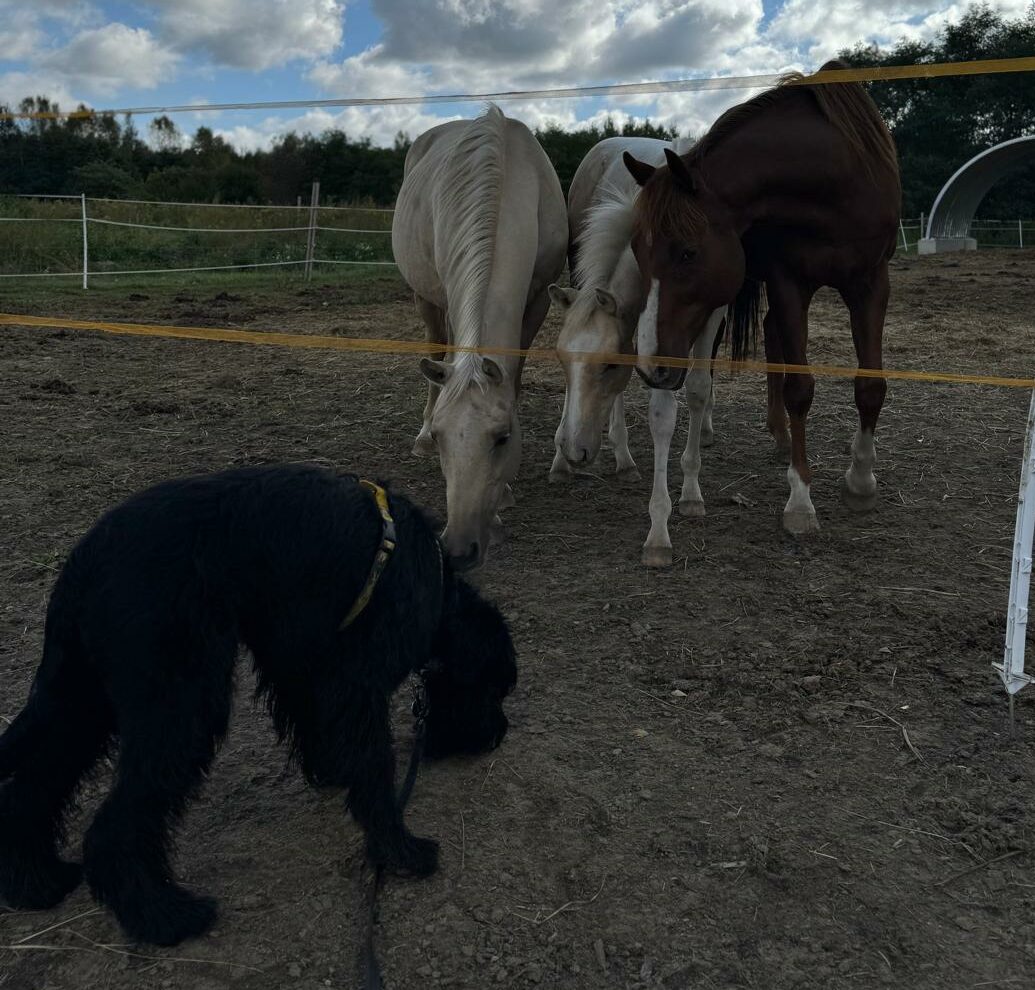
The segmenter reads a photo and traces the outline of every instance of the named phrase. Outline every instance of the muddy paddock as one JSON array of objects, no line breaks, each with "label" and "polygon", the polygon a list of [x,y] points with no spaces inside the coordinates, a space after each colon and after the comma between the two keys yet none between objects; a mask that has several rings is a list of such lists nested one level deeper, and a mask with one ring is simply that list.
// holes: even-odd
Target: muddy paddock
[{"label": "muddy paddock", "polygon": [[[508,614],[520,655],[520,683],[509,705],[512,729],[496,754],[424,767],[408,813],[413,830],[442,840],[442,870],[427,882],[389,880],[382,895],[378,940],[388,987],[731,988],[1028,987],[1035,985],[1035,810],[1035,688],[1018,695],[1012,733],[1005,696],[989,664],[1000,658],[1027,392],[1017,389],[892,382],[878,433],[879,507],[854,516],[837,499],[854,427],[851,381],[820,378],[809,431],[821,532],[799,541],[781,532],[786,481],[764,429],[764,380],[753,374],[717,375],[716,442],[704,455],[705,520],[673,519],[674,567],[648,573],[640,563],[651,471],[645,392],[634,379],[628,397],[631,443],[644,480],[617,484],[608,452],[569,487],[546,483],[564,387],[556,364],[529,362],[522,404],[524,459],[505,543],[475,580]],[[385,477],[441,513],[444,491],[437,463],[410,456],[425,395],[415,358],[154,339],[10,325],[0,328],[0,715],[18,712],[39,658],[45,602],[63,555],[102,510],[137,488],[178,473],[281,460],[318,460]],[[275,744],[265,715],[250,704],[245,664],[232,729],[207,785],[182,826],[177,868],[185,883],[219,897],[222,917],[210,937],[167,951],[125,944],[110,915],[97,910],[82,887],[54,912],[0,914],[0,986],[3,990],[352,989],[366,878],[358,830],[343,816],[341,797],[308,791]],[[404,288],[394,276],[336,276],[312,283],[251,278],[70,288],[4,288],[4,312],[416,340],[422,333]],[[969,257],[896,261],[885,351],[888,367],[1035,375],[1035,253],[986,252]],[[829,293],[813,305],[810,357],[820,363],[852,360],[846,313]],[[109,765],[88,786],[69,833],[69,855],[77,856],[84,824],[110,781]],[[399,694],[399,752],[408,748],[407,695]],[[669,482],[678,491],[683,416]],[[554,311],[540,341],[551,344],[559,324]]]}]

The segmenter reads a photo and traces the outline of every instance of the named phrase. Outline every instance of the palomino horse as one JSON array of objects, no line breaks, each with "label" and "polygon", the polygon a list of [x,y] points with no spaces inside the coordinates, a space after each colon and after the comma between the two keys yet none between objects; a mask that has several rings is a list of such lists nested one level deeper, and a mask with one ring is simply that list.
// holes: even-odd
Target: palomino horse
[{"label": "palomino horse", "polygon": [[[888,262],[895,250],[901,195],[898,162],[893,141],[871,98],[859,84],[801,84],[802,76],[795,73],[778,86],[724,113],[688,155],[667,154],[668,167],[656,168],[626,155],[626,165],[642,188],[634,209],[633,246],[648,299],[638,329],[639,372],[652,387],[677,388],[682,373],[653,363],[652,356],[681,357],[706,326],[715,307],[736,301],[732,324],[734,358],[755,342],[762,296],[769,297],[763,330],[768,361],[806,365],[807,315],[813,295],[821,285],[837,289],[849,310],[859,368],[881,369],[883,328],[889,293]],[[783,512],[784,528],[797,535],[819,528],[810,493],[811,473],[806,454],[805,422],[815,392],[812,375],[769,373],[768,427],[781,450],[790,447],[790,497]],[[886,379],[855,377],[855,398],[860,420],[842,490],[847,505],[862,512],[876,504],[874,432],[886,391]],[[844,68],[841,62],[829,62],[823,69]]]},{"label": "palomino horse", "polygon": [[[574,288],[549,287],[552,299],[566,310],[557,350],[566,380],[565,406],[555,437],[556,453],[550,475],[552,481],[572,477],[573,467],[592,463],[598,454],[605,422],[610,414],[609,437],[614,447],[618,473],[639,477],[629,450],[622,397],[632,372],[632,365],[588,359],[580,354],[632,354],[637,321],[645,300],[638,265],[630,247],[633,214],[629,206],[640,190],[623,165],[622,153],[634,153],[650,163],[663,164],[666,149],[673,150],[673,144],[650,138],[616,137],[598,142],[579,165],[568,194],[568,214],[571,243],[569,260]],[[668,456],[676,422],[677,402],[674,391],[654,389],[651,393],[649,419],[654,447],[654,474],[650,507],[651,527],[643,549],[643,561],[652,567],[671,563],[672,553],[668,527],[672,504],[668,491]],[[706,367],[694,369],[685,380],[689,422],[686,448],[681,459],[683,482],[679,506],[682,515],[702,517],[706,512],[698,480],[701,463],[700,446],[712,442],[712,372]],[[724,307],[717,310],[692,349],[695,357],[711,358],[720,342]]]},{"label": "palomino horse", "polygon": [[[445,122],[420,135],[408,152],[392,228],[392,249],[401,273],[412,290],[430,342],[463,346],[529,348],[545,317],[550,303],[547,287],[563,269],[567,243],[567,226],[563,194],[553,166],[528,128],[491,105],[477,120]],[[456,568],[462,570],[484,563],[491,537],[500,537],[499,510],[505,506],[520,464],[521,438],[517,407],[524,358],[455,352],[448,361],[442,351],[435,360],[424,358],[419,367],[429,382],[429,394],[414,453],[430,454],[437,448],[446,485],[447,525],[442,538]]]}]

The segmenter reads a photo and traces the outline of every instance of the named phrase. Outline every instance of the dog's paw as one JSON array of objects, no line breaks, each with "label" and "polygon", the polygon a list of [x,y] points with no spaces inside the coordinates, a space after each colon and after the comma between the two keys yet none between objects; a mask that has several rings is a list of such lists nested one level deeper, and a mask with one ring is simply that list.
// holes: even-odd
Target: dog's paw
[{"label": "dog's paw", "polygon": [[56,906],[79,885],[82,879],[82,866],[78,863],[62,861],[56,858],[39,862],[27,858],[17,863],[13,869],[0,871],[0,895],[11,908],[26,910],[47,910]]},{"label": "dog's paw", "polygon": [[371,845],[369,852],[372,861],[397,874],[418,877],[427,877],[438,869],[439,844],[434,840],[417,837],[405,832],[398,840],[388,844]]},{"label": "dog's paw", "polygon": [[137,905],[116,908],[116,915],[125,933],[134,941],[161,946],[174,946],[188,939],[199,937],[213,927],[218,914],[217,901],[211,897],[195,895],[176,885],[171,884],[148,892],[147,898]]}]

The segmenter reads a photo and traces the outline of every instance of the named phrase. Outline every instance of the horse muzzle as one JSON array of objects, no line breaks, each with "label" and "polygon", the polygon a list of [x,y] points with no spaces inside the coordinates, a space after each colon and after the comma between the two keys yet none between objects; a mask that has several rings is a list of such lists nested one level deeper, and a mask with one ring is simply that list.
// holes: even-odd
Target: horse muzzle
[{"label": "horse muzzle", "polygon": [[645,384],[652,389],[675,390],[682,386],[687,373],[687,368],[650,366],[646,369],[637,364],[636,371]]}]

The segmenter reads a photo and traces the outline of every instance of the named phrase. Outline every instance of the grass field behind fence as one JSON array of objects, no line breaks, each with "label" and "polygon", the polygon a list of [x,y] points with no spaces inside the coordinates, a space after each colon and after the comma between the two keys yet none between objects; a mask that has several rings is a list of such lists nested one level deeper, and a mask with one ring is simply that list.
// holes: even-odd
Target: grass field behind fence
[{"label": "grass field behind fence", "polygon": [[[309,207],[289,207],[255,210],[226,207],[137,204],[88,200],[88,215],[99,219],[156,226],[231,229],[256,228],[246,233],[158,230],[88,224],[90,273],[125,270],[202,267],[304,261],[308,230],[282,231],[274,228],[308,227]],[[0,273],[82,272],[81,202],[74,200],[40,200],[0,198],[0,217],[32,218],[38,222],[0,223]],[[371,230],[385,233],[353,233],[327,229],[317,231],[315,257],[333,261],[391,261],[391,213],[356,209],[318,210],[317,224],[323,227]]]},{"label": "grass field behind fence", "polygon": [[[99,276],[111,271],[237,266],[305,261],[308,230],[285,230],[277,228],[308,228],[309,206],[249,209],[227,206],[123,203],[91,199],[87,201],[88,215],[98,219],[162,227],[195,228],[190,230],[161,230],[88,224],[89,271]],[[46,200],[0,197],[0,218],[26,218],[35,222],[0,222],[0,275],[82,271],[81,201],[74,199]],[[391,212],[355,207],[318,210],[315,258],[343,262],[391,262]],[[983,248],[1021,246],[1017,221],[975,221],[970,232]],[[921,229],[918,219],[903,222],[907,251],[915,252]],[[1035,247],[1035,220],[1022,223],[1024,246]],[[238,230],[249,228],[248,233],[210,232],[226,229]],[[376,232],[355,233],[343,228]]]}]

